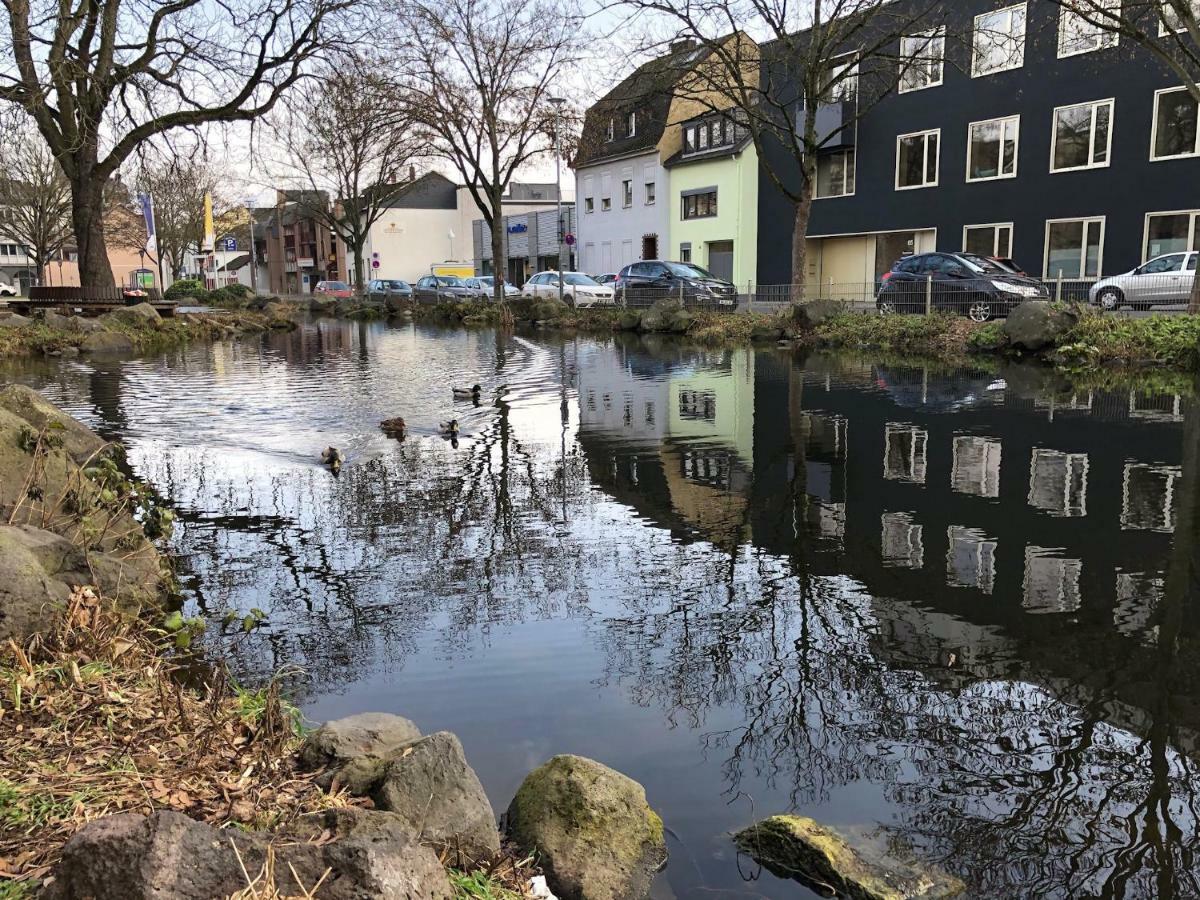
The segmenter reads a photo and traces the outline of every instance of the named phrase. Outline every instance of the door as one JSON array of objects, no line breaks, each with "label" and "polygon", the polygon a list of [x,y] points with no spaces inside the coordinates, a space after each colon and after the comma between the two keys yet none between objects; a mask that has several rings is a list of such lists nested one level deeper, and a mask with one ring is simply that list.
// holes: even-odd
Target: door
[{"label": "door", "polygon": [[658,245],[658,238],[656,234],[643,235],[642,244],[642,259],[649,260],[654,260],[659,258]]},{"label": "door", "polygon": [[720,241],[708,243],[708,271],[718,278],[733,283],[734,265],[734,245],[732,241]]},{"label": "door", "polygon": [[1129,301],[1138,304],[1152,304],[1169,302],[1182,295],[1183,274],[1182,270],[1185,254],[1179,253],[1164,256],[1151,260],[1136,270],[1134,274],[1128,278],[1128,287],[1125,293]]},{"label": "door", "polygon": [[874,282],[872,278],[875,259],[874,236],[856,236],[852,237],[823,239],[822,246],[821,282],[818,292],[811,296],[837,300],[865,300],[874,295]]}]

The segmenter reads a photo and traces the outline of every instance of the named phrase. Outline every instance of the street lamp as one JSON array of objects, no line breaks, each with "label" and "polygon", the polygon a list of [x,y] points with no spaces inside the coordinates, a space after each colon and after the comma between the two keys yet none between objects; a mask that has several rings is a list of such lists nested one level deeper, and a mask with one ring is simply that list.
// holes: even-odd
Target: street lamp
[{"label": "street lamp", "polygon": [[248,214],[249,232],[250,256],[250,264],[251,268],[250,273],[252,292],[256,297],[258,293],[257,276],[257,266],[255,242],[254,227],[254,216],[253,211],[255,198],[247,198],[243,201]]},{"label": "street lamp", "polygon": [[563,234],[561,176],[560,112],[567,99],[560,97],[552,97],[548,99],[554,110],[554,121],[556,172],[557,226],[558,284],[558,298],[560,303],[564,302],[563,260]]}]

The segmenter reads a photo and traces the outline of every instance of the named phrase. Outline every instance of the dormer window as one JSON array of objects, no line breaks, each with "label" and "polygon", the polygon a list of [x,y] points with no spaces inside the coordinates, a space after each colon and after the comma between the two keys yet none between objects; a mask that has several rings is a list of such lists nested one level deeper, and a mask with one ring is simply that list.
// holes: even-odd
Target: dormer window
[{"label": "dormer window", "polygon": [[636,133],[636,112],[630,112],[626,114],[626,137],[634,137]]},{"label": "dormer window", "polygon": [[735,121],[724,115],[717,115],[703,120],[689,123],[683,126],[684,155],[700,152],[712,148],[717,148],[734,145],[744,134]]},{"label": "dormer window", "polygon": [[615,135],[615,120],[611,117],[607,126],[606,141],[613,142]]}]

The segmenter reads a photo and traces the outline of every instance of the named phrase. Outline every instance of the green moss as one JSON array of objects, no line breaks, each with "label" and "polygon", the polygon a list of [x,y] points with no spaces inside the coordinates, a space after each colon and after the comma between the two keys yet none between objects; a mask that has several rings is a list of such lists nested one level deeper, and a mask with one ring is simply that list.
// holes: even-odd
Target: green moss
[{"label": "green moss", "polygon": [[31,900],[36,894],[38,885],[30,881],[17,881],[5,879],[0,879],[0,900]]}]

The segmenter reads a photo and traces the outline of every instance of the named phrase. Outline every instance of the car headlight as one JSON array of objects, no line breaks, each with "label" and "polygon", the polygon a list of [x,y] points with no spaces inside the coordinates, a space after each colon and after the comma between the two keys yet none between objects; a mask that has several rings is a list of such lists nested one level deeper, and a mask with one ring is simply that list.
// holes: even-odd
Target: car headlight
[{"label": "car headlight", "polygon": [[1004,293],[1027,297],[1037,297],[1041,293],[1038,288],[1031,286],[1010,284],[1005,282],[997,281],[991,281],[992,285],[998,290]]}]

